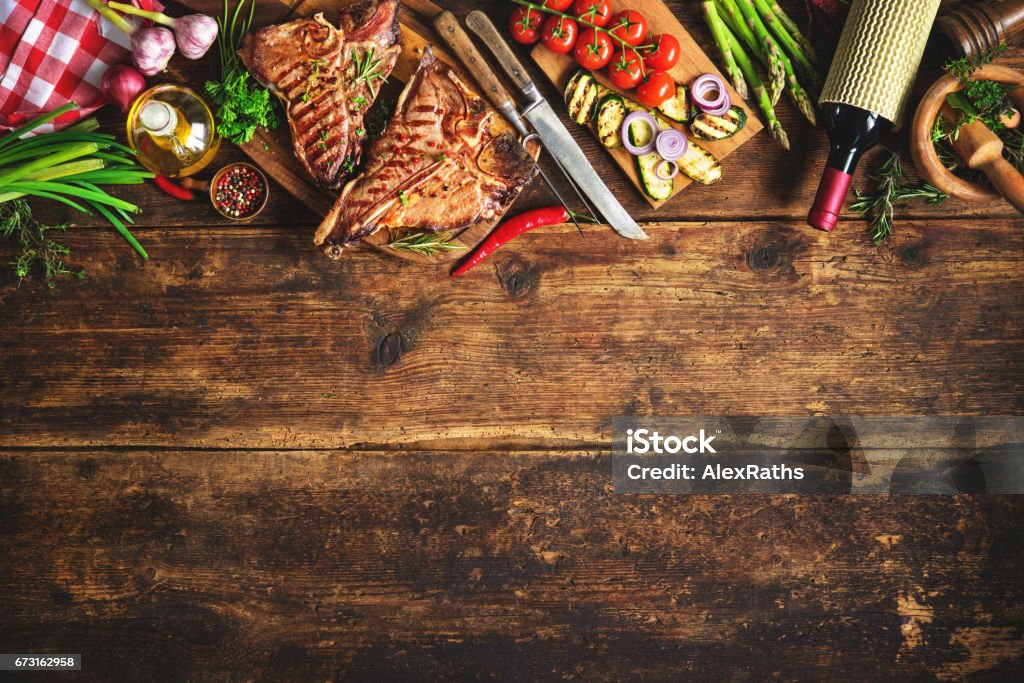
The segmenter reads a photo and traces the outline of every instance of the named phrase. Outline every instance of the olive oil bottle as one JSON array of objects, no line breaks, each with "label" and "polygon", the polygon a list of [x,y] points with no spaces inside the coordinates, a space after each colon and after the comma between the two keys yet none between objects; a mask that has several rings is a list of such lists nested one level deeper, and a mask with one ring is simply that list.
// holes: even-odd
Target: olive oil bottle
[{"label": "olive oil bottle", "polygon": [[161,85],[148,90],[137,98],[128,115],[127,135],[130,146],[135,150],[140,163],[151,171],[167,177],[184,177],[197,173],[212,161],[219,147],[220,139],[216,134],[213,116],[205,102],[191,90],[177,85]]}]

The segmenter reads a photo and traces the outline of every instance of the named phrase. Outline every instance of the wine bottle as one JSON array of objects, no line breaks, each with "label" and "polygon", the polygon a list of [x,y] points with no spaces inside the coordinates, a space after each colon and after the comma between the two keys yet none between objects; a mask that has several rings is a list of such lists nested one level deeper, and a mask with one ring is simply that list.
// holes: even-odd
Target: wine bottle
[{"label": "wine bottle", "polygon": [[881,142],[890,132],[899,127],[906,111],[909,97],[941,0],[854,0],[820,99],[824,122],[831,144],[829,157],[808,221],[811,226],[831,232],[835,228],[856,167],[864,153]]}]

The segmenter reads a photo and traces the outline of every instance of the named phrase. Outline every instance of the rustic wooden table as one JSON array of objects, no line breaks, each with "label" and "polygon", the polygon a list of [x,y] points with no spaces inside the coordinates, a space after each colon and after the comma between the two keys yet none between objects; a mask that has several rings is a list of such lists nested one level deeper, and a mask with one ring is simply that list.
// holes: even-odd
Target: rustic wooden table
[{"label": "rustic wooden table", "polygon": [[[803,226],[826,148],[825,138],[783,104],[781,114],[795,150],[787,155],[763,133],[728,161],[725,181],[713,188],[692,188],[655,214],[585,135],[578,138],[652,239],[636,244],[594,228],[583,242],[570,226],[525,235],[464,279],[357,248],[333,263],[312,248],[313,215],[277,190],[266,213],[249,225],[225,225],[205,202],[179,203],[146,186],[123,193],[146,207],[138,234],[153,258],[142,264],[112,230],[83,221],[67,237],[86,280],[17,285],[7,267],[0,282],[0,652],[83,652],[89,678],[130,680],[643,679],[1006,679],[1024,667],[1024,500],[1011,497],[623,497],[610,494],[609,421],[615,415],[758,414],[801,415],[1021,414],[1024,373],[1024,222],[1006,205],[901,207],[895,238],[877,249],[852,217],[831,237]],[[165,80],[197,82],[216,68],[212,54],[195,66],[176,59]],[[694,2],[670,4],[702,45],[711,46]],[[446,2],[461,15],[476,4],[504,21],[504,2]],[[523,208],[552,202],[538,186],[520,200]],[[241,158],[226,144],[217,162]],[[1022,65],[1024,51],[1015,50],[1006,62]]]}]

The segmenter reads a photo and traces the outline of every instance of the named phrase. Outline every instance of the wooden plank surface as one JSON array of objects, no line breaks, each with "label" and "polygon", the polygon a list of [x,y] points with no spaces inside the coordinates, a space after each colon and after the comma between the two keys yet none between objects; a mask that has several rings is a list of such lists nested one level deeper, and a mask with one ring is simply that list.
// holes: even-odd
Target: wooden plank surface
[{"label": "wooden plank surface", "polygon": [[[275,186],[268,210],[250,225],[225,224],[203,202],[178,203],[144,186],[123,193],[146,208],[137,232],[154,258],[142,265],[114,232],[84,220],[68,234],[72,264],[89,275],[49,290],[32,280],[18,287],[5,267],[0,281],[0,651],[84,652],[90,680],[737,680],[1015,680],[1024,666],[1024,500],[1018,497],[619,497],[610,494],[609,421],[614,415],[771,414],[1024,414],[1023,220],[1005,205],[908,205],[899,211],[896,238],[876,249],[853,219],[831,237],[802,226],[827,144],[786,105],[780,115],[795,145],[790,155],[761,134],[731,157],[725,180],[654,212],[608,163],[606,181],[652,237],[640,245],[594,227],[585,243],[566,225],[524,235],[466,278],[454,281],[436,267],[402,263],[363,247],[332,263],[311,246],[316,217]],[[162,81],[200,82],[214,73],[215,55],[196,63],[176,59]],[[668,6],[706,50],[714,50],[695,3],[671,0]],[[512,8],[507,3],[447,0],[457,15],[479,7],[504,25]],[[260,1],[257,24],[281,21],[287,7]],[[516,206],[550,205],[551,194],[537,185]],[[597,142],[582,130],[576,138],[594,160],[605,158]],[[225,144],[216,163],[243,158]],[[1004,61],[1024,67],[1024,51],[1016,49]]]},{"label": "wooden plank surface", "polygon": [[13,652],[28,642],[48,652],[81,651],[90,678],[98,680],[654,680],[850,680],[1010,680],[1020,662],[1024,556],[1016,497],[615,497],[608,492],[609,457],[577,451],[384,454],[313,452],[10,453],[0,457],[0,577],[17,600],[4,599],[0,648]]},{"label": "wooden plank surface", "polygon": [[101,257],[85,282],[64,283],[58,293],[0,289],[0,348],[6,349],[0,427],[10,445],[175,445],[231,447],[323,447],[496,439],[549,445],[590,444],[606,438],[611,417],[628,413],[710,414],[938,414],[1024,411],[1021,301],[1024,296],[1024,238],[1019,221],[964,228],[960,223],[903,222],[898,238],[881,252],[850,233],[830,236],[793,224],[667,223],[652,227],[652,240],[634,245],[604,230],[583,241],[575,233],[558,230],[526,234],[464,279],[360,251],[337,263],[321,257],[295,229],[153,231],[152,262],[142,266],[111,236],[87,232],[73,237],[75,251]]}]

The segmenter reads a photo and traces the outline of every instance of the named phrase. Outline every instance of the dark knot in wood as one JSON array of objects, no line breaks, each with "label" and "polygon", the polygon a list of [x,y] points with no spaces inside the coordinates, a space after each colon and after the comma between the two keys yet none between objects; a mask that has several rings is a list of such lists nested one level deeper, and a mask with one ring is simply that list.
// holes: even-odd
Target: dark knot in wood
[{"label": "dark knot in wood", "polygon": [[390,367],[396,364],[401,358],[406,349],[406,343],[401,334],[397,332],[393,332],[388,334],[381,338],[374,350],[373,358],[376,366],[382,368]]},{"label": "dark knot in wood", "polygon": [[920,267],[927,264],[928,261],[926,251],[920,243],[912,243],[901,248],[898,253],[899,257],[905,265],[912,267]]},{"label": "dark knot in wood", "polygon": [[789,265],[792,259],[792,255],[786,242],[772,237],[757,242],[747,253],[746,258],[747,265],[752,271],[763,274],[767,274]]},{"label": "dark knot in wood", "polygon": [[527,295],[537,283],[537,276],[529,265],[516,256],[497,266],[497,275],[502,288],[513,298],[521,298]]},{"label": "dark knot in wood", "polygon": [[756,236],[745,253],[745,259],[747,266],[751,271],[763,276],[782,277],[797,277],[793,265],[796,256],[806,247],[801,236],[794,231],[776,227]]}]

